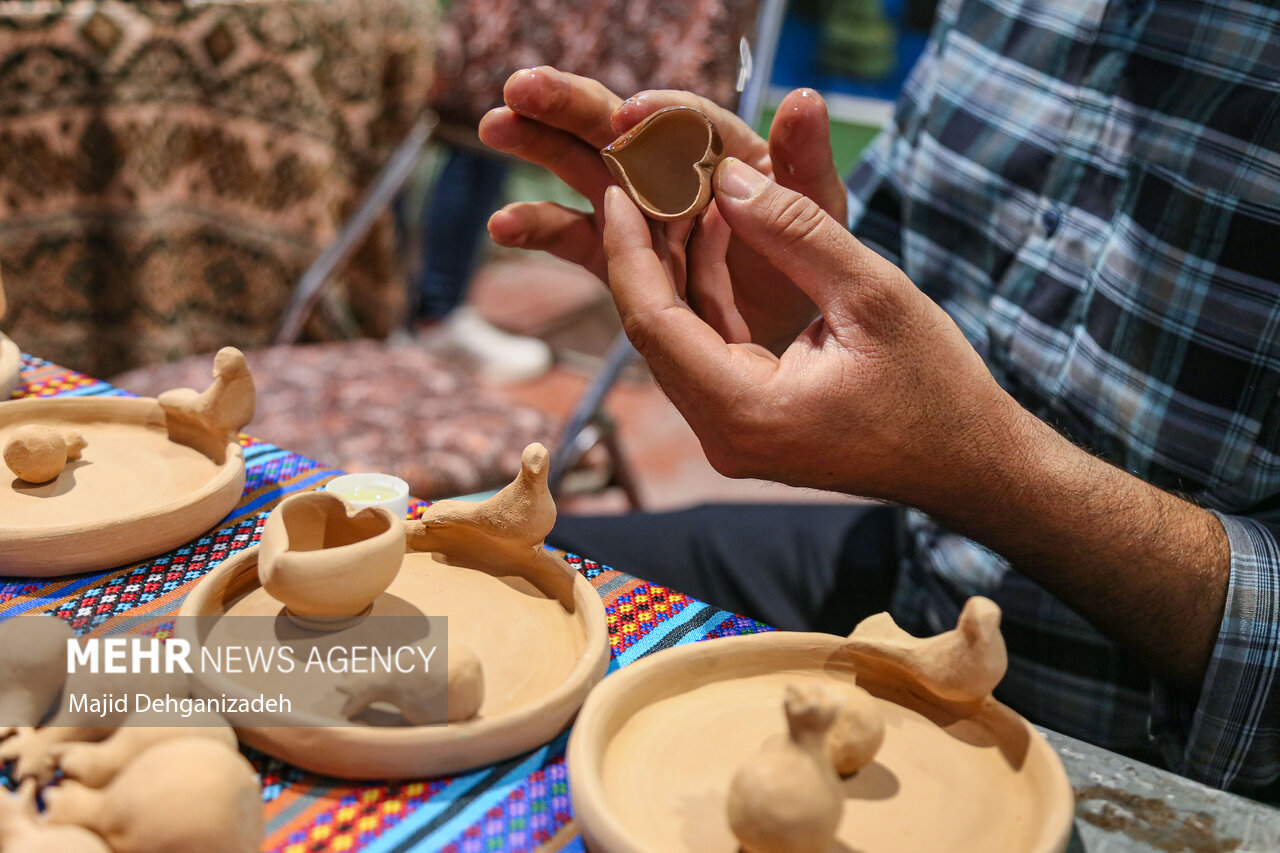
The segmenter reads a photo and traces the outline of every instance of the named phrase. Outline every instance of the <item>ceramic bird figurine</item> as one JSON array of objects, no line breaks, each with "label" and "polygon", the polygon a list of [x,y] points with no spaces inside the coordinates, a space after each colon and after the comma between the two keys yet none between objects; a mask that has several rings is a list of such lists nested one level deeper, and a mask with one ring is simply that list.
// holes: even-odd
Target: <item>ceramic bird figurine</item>
[{"label": "ceramic bird figurine", "polygon": [[837,702],[820,682],[787,685],[784,705],[788,728],[787,736],[768,741],[757,756],[738,770],[731,782],[726,804],[730,827],[746,853],[824,853],[831,844],[842,815],[843,797],[837,776],[826,752],[826,738],[837,716]]},{"label": "ceramic bird figurine", "polygon": [[841,685],[840,700],[835,720],[827,735],[826,746],[827,754],[838,774],[843,777],[850,776],[872,761],[883,743],[885,735],[885,720],[876,699],[865,690],[853,685]]},{"label": "ceramic bird figurine", "polygon": [[39,724],[55,703],[65,681],[67,642],[76,636],[67,623],[50,615],[26,613],[0,623],[0,679],[0,738],[9,736],[16,729],[33,727]]},{"label": "ceramic bird figurine", "polygon": [[483,502],[444,500],[432,504],[420,519],[407,524],[408,542],[415,550],[446,551],[456,559],[483,566],[495,572],[508,572],[526,577],[543,592],[555,598],[570,612],[574,610],[573,595],[574,571],[564,560],[545,549],[544,541],[556,521],[556,508],[548,487],[550,455],[543,445],[534,442],[523,450],[520,471],[513,482]]},{"label": "ceramic bird figurine", "polygon": [[45,483],[55,479],[62,473],[69,461],[79,460],[87,442],[78,431],[71,429],[60,429],[41,424],[27,424],[15,430],[3,449],[3,458],[10,470],[20,479],[33,484]]},{"label": "ceramic bird figurine", "polygon": [[254,417],[256,396],[254,381],[243,353],[234,347],[224,347],[215,355],[212,382],[204,392],[198,392],[190,388],[175,389],[165,392],[157,398],[168,419],[171,438],[187,444],[197,443],[198,449],[215,453],[214,460],[220,464],[225,457],[225,446]]},{"label": "ceramic bird figurine", "polygon": [[[15,761],[12,776],[17,779],[33,778],[42,786],[51,782],[57,768],[56,754],[59,745],[74,742],[99,742],[110,736],[125,718],[126,713],[100,714],[90,711],[72,711],[67,702],[62,702],[44,726],[34,729],[20,729],[15,735],[0,743],[0,762]],[[144,694],[154,697],[172,696],[176,698],[189,696],[189,685],[183,673],[148,673],[124,674],[92,673],[80,670],[66,677],[63,695],[103,696]],[[65,670],[65,663],[61,663],[58,670]]]},{"label": "ceramic bird figurine", "polygon": [[37,785],[34,780],[26,780],[13,795],[0,793],[0,850],[4,853],[48,853],[53,850],[59,853],[112,853],[99,836],[78,826],[64,825],[49,825],[39,820],[35,800]]},{"label": "ceramic bird figurine", "polygon": [[[410,725],[428,725],[440,723],[440,680],[417,670],[411,673],[385,672],[351,675],[337,689],[349,698],[340,713],[349,720],[376,702],[384,702],[397,708]],[[484,675],[479,658],[467,647],[455,644],[449,646],[446,694],[447,722],[457,722],[472,719],[478,712],[484,699]]]},{"label": "ceramic bird figurine", "polygon": [[958,710],[971,709],[988,698],[1005,673],[1008,663],[1007,651],[1000,630],[1001,610],[992,600],[975,595],[967,600],[959,616],[956,628],[933,637],[917,638],[902,630],[887,612],[868,617],[857,626],[846,641],[846,649],[873,668],[884,667],[907,679]]},{"label": "ceramic bird figurine", "polygon": [[239,746],[234,731],[222,717],[212,713],[184,720],[184,726],[146,726],[137,724],[136,719],[127,719],[109,737],[99,742],[73,742],[54,746],[51,750],[56,765],[66,777],[91,788],[102,788],[109,784],[119,772],[142,752],[161,743],[182,738],[200,738],[219,743],[234,751]]},{"label": "ceramic bird figurine", "polygon": [[103,838],[114,853],[256,853],[260,848],[264,826],[260,786],[252,767],[237,751],[204,738],[183,738],[164,742],[142,752],[120,772],[106,788],[96,790],[66,779],[44,792],[48,822],[82,826]]}]

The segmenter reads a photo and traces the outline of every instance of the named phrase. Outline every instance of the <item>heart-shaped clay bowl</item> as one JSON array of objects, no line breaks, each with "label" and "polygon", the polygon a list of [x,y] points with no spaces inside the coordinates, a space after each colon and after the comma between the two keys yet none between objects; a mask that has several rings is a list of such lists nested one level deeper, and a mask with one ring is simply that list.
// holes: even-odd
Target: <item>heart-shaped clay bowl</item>
[{"label": "heart-shaped clay bowl", "polygon": [[259,581],[268,594],[285,605],[287,616],[298,626],[312,630],[338,630],[353,625],[364,617],[374,600],[385,591],[399,572],[405,549],[404,524],[383,507],[367,507],[349,513],[343,500],[328,492],[305,492],[286,499],[272,512],[263,528],[258,564]]},{"label": "heart-shaped clay bowl", "polygon": [[712,196],[711,175],[724,156],[722,141],[713,121],[700,111],[691,107],[673,106],[655,112],[602,150],[601,155],[609,169],[622,187],[648,217],[663,221],[675,221],[693,217],[705,208]]}]

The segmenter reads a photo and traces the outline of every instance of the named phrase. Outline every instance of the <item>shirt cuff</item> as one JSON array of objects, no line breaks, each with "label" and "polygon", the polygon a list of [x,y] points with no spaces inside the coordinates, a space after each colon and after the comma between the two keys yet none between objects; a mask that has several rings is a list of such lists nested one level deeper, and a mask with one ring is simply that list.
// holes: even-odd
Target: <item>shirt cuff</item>
[{"label": "shirt cuff", "polygon": [[1171,770],[1216,788],[1245,790],[1264,787],[1280,778],[1280,693],[1275,692],[1276,671],[1280,656],[1280,548],[1271,528],[1251,519],[1214,513],[1227,533],[1231,551],[1229,588],[1217,639],[1197,703],[1186,702],[1159,682],[1153,682],[1151,731]]}]

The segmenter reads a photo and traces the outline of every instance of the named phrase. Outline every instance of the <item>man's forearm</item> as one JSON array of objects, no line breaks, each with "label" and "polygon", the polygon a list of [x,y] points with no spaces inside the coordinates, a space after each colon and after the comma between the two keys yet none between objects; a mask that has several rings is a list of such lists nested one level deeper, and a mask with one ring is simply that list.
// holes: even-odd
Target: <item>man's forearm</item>
[{"label": "man's forearm", "polygon": [[932,497],[922,508],[953,529],[989,547],[1094,623],[1101,631],[1142,658],[1153,673],[1191,699],[1196,697],[1212,652],[1226,600],[1231,555],[1225,530],[1211,513],[1100,460],[1072,444],[1010,399],[1010,410],[992,420],[983,445],[966,459],[948,491]]}]

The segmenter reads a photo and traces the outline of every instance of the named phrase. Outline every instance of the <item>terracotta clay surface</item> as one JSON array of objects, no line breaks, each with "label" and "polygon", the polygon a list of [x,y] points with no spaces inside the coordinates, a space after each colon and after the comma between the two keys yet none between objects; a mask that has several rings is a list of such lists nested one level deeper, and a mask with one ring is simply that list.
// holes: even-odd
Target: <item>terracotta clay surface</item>
[{"label": "terracotta clay surface", "polygon": [[[373,601],[369,616],[344,629],[322,633],[303,631],[283,617],[283,607],[259,585],[259,546],[244,550],[215,567],[192,591],[179,614],[174,634],[200,646],[289,644],[301,661],[336,646],[430,645],[446,641],[442,617],[446,617],[449,648],[466,647],[479,663],[473,670],[461,654],[453,680],[461,695],[466,680],[483,679],[478,709],[464,721],[442,726],[415,726],[400,713],[377,704],[358,714],[354,724],[345,724],[351,676],[337,673],[286,673],[196,674],[192,692],[198,697],[274,695],[283,692],[291,700],[292,712],[268,728],[229,718],[244,743],[317,773],[357,779],[414,778],[460,772],[533,749],[562,731],[609,665],[609,640],[603,604],[591,583],[544,549],[542,539],[554,520],[554,506],[546,489],[546,450],[535,444],[525,451],[523,469],[511,486],[487,502],[461,507],[437,504],[422,524],[405,523],[404,557],[394,581]],[[450,715],[468,710],[462,696]],[[475,700],[474,683],[466,691]]]},{"label": "terracotta clay surface", "polygon": [[711,201],[711,176],[723,157],[723,144],[715,124],[701,111],[687,107],[673,106],[655,112],[601,151],[601,155],[616,180],[646,215],[656,220],[671,221],[693,218]]},{"label": "terracotta clay surface", "polygon": [[212,714],[195,716],[182,726],[146,726],[128,719],[103,741],[60,744],[52,749],[56,765],[66,777],[90,788],[101,788],[109,784],[119,772],[142,752],[164,742],[185,738],[206,739],[223,745],[233,751],[239,746],[234,732],[222,718]]},{"label": "terracotta clay surface", "polygon": [[1008,663],[1006,647],[999,629],[1001,614],[998,606],[988,598],[974,596],[967,600],[959,616],[956,628],[933,637],[917,638],[900,629],[887,612],[870,616],[857,625],[848,640],[848,649],[860,659],[864,670],[886,670],[891,676],[907,677],[945,707],[960,713],[975,707],[988,698],[1005,673]]},{"label": "terracotta clay surface", "polygon": [[386,590],[399,570],[405,551],[405,524],[381,506],[349,511],[340,497],[324,491],[292,495],[273,510],[264,525],[258,559],[259,576],[264,591],[285,605],[285,614],[298,626],[314,630],[335,630],[347,627],[366,616],[374,600]]},{"label": "terracotta clay surface", "polygon": [[74,633],[67,623],[50,615],[24,613],[0,623],[0,738],[8,736],[14,727],[34,727],[50,712],[62,689],[66,672],[67,641],[74,638]]},{"label": "terracotta clay surface", "polygon": [[42,484],[54,479],[60,475],[68,462],[79,460],[87,442],[80,433],[73,429],[60,430],[41,424],[29,424],[14,431],[4,446],[3,458],[7,466],[14,475],[30,484]]},{"label": "terracotta clay surface", "polygon": [[[109,568],[164,552],[208,531],[224,518],[240,498],[245,478],[244,456],[233,436],[225,433],[215,442],[209,432],[194,436],[204,444],[200,449],[172,439],[168,429],[170,419],[156,400],[107,397],[21,399],[0,406],[0,447],[6,446],[19,428],[34,423],[79,432],[88,443],[80,460],[69,463],[54,481],[35,485],[20,479],[0,478],[0,575],[48,576]],[[215,444],[220,463],[210,455]]]},{"label": "terracotta clay surface", "polygon": [[66,779],[44,793],[50,823],[81,825],[103,838],[114,853],[255,853],[260,847],[264,824],[260,788],[252,767],[237,751],[207,739],[185,738],[168,741],[146,750],[124,768],[105,789],[95,790]]},{"label": "terracotta clay surface", "polygon": [[732,853],[740,848],[726,818],[727,796],[734,774],[760,752],[763,745],[786,735],[786,722],[778,707],[788,685],[810,682],[863,687],[874,698],[885,721],[885,738],[873,761],[840,783],[844,804],[833,849],[871,852],[941,850],[955,853],[1061,853],[1070,837],[1074,798],[1059,758],[1029,723],[991,698],[965,717],[932,703],[908,680],[863,673],[845,638],[819,634],[777,632],[697,643],[661,651],[615,673],[595,688],[579,715],[569,742],[568,760],[575,817],[590,849],[597,852]]},{"label": "terracotta clay surface", "polygon": [[96,834],[77,826],[49,825],[39,818],[35,802],[36,784],[28,780],[13,795],[0,791],[0,850],[11,853],[112,853]]},{"label": "terracotta clay surface", "polygon": [[838,701],[822,682],[814,681],[786,685],[784,707],[788,733],[782,737],[766,741],[760,752],[748,759],[731,778],[727,800],[728,823],[746,853],[825,853],[832,842],[841,817],[843,797],[838,778],[826,751],[826,739],[836,717]]},{"label": "terracotta clay surface", "polygon": [[[430,714],[439,700],[440,685],[420,671],[407,675],[385,672],[354,674],[342,680],[336,689],[348,698],[340,711],[344,718],[353,719],[377,702],[385,703],[397,709],[410,725],[427,725],[441,722]],[[458,722],[470,719],[478,714],[484,698],[484,673],[479,658],[465,646],[451,644],[448,651],[448,671],[444,687],[448,722]]]}]

